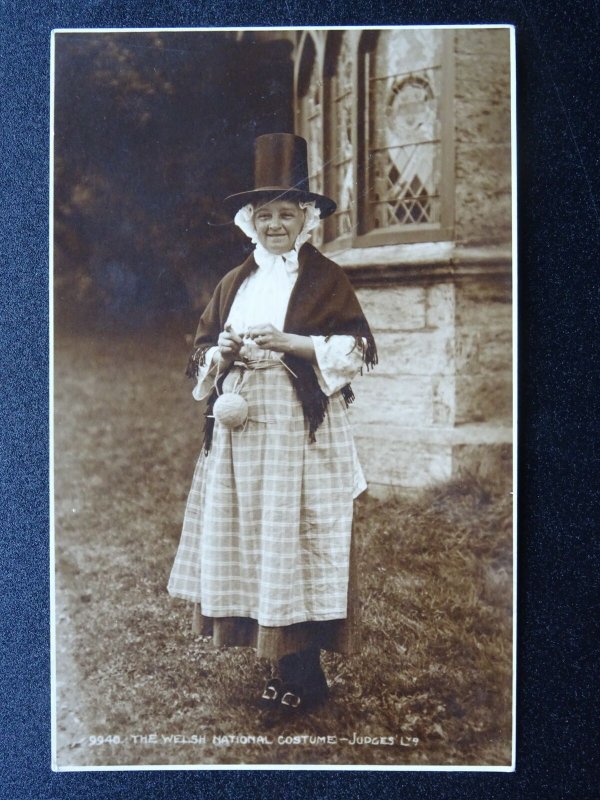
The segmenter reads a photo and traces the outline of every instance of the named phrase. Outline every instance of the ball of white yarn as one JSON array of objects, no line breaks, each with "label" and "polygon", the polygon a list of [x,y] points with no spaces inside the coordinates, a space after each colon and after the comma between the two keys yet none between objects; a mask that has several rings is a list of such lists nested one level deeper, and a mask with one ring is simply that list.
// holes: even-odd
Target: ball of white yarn
[{"label": "ball of white yarn", "polygon": [[234,393],[224,393],[218,397],[213,406],[213,413],[215,420],[228,429],[233,429],[243,425],[246,421],[248,416],[248,405],[245,399],[241,395]]}]

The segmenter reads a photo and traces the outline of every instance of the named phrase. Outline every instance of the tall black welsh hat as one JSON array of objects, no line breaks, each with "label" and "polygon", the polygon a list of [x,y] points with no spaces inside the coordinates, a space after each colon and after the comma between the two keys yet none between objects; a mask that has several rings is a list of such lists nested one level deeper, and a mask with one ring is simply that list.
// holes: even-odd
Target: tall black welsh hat
[{"label": "tall black welsh hat", "polygon": [[331,215],[336,209],[336,203],[326,196],[310,191],[308,171],[307,142],[303,137],[287,133],[272,133],[257,137],[255,144],[255,189],[230,195],[224,201],[225,207],[233,216],[245,204],[255,202],[258,198],[281,199],[292,199],[298,202],[314,201],[321,214],[321,219]]}]

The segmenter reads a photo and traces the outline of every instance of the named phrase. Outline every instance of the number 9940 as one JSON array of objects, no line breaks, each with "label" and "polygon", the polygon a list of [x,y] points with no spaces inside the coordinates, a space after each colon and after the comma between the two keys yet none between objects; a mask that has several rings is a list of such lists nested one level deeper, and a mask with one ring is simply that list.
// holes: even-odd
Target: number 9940
[{"label": "number 9940", "polygon": [[120,744],[122,740],[119,735],[115,735],[97,736],[93,735],[88,737],[89,741],[89,746],[93,746],[107,744],[115,745]]}]

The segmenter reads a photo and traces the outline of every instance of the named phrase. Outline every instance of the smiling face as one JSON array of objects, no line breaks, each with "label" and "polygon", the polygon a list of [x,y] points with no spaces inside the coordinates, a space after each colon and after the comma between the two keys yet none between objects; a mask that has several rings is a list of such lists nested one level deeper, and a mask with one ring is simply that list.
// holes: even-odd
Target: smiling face
[{"label": "smiling face", "polygon": [[305,213],[296,202],[286,200],[276,200],[259,205],[254,213],[253,220],[257,233],[257,237],[261,245],[272,254],[280,255],[293,249],[296,240],[304,225]]}]

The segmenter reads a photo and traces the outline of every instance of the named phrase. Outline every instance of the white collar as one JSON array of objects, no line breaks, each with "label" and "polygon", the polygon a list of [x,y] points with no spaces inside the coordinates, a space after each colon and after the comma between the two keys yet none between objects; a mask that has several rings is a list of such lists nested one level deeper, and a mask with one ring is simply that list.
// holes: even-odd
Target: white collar
[{"label": "white collar", "polygon": [[298,270],[298,252],[295,248],[281,255],[271,253],[258,242],[254,251],[254,259],[259,267],[269,271],[275,268],[284,268],[288,274],[295,274]]}]

